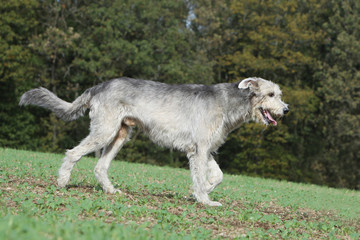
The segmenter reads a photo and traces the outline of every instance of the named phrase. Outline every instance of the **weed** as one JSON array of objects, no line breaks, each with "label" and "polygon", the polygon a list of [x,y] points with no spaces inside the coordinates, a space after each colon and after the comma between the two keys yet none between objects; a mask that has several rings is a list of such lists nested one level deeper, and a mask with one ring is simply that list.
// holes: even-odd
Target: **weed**
[{"label": "weed", "polygon": [[31,152],[0,148],[0,239],[155,239],[195,239],[228,238],[272,239],[276,238],[291,239],[317,239],[321,238],[332,239],[360,239],[360,192],[356,191],[334,189],[310,185],[290,183],[266,179],[226,175],[223,184],[210,196],[224,204],[221,208],[207,207],[195,202],[190,191],[191,183],[188,170],[153,166],[114,161],[109,173],[116,186],[122,190],[123,194],[111,195],[103,193],[92,172],[97,160],[86,157],[75,166],[69,188],[59,189],[56,185],[57,170],[61,162],[62,155]]}]

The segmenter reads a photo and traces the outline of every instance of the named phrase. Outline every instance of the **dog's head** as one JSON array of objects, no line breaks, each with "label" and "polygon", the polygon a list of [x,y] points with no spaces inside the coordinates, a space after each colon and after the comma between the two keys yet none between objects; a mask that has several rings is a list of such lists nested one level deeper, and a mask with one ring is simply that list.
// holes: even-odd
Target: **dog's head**
[{"label": "dog's head", "polygon": [[275,126],[277,125],[277,121],[273,117],[281,117],[289,112],[289,106],[281,100],[282,93],[278,85],[270,81],[260,78],[253,77],[242,80],[238,85],[238,89],[248,89],[252,93],[251,97],[252,111],[252,118],[257,122],[261,122],[267,125],[271,124]]}]

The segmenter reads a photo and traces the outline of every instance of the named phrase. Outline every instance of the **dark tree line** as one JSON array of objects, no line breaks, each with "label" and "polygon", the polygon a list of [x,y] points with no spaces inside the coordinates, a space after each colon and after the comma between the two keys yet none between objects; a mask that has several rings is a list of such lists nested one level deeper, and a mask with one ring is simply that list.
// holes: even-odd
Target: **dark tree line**
[{"label": "dark tree line", "polygon": [[[74,122],[65,123],[46,111],[38,108],[19,108],[17,104],[22,93],[31,88],[42,86],[49,89],[65,100],[72,101],[90,86],[114,78],[124,76],[148,79],[169,83],[195,83],[212,84],[220,82],[232,82],[250,76],[258,76],[278,82],[283,89],[285,101],[291,104],[291,113],[276,127],[264,127],[254,123],[246,124],[230,135],[227,142],[219,151],[217,158],[223,169],[229,173],[242,174],[360,189],[360,9],[360,2],[335,0],[287,1],[236,0],[218,1],[209,0],[157,1],[133,0],[98,1],[66,0],[7,0],[0,3],[0,146],[42,151],[62,152],[78,143],[88,132],[88,121],[87,116]],[[143,135],[136,132],[134,138],[120,153],[118,158],[128,161],[187,167],[187,160],[181,153],[160,148],[149,142]]]}]

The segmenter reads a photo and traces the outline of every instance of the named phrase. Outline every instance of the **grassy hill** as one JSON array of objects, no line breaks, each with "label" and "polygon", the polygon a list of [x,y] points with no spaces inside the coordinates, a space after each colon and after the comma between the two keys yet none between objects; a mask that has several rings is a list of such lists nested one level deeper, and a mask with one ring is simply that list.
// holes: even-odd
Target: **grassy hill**
[{"label": "grassy hill", "polygon": [[190,187],[191,183],[189,170],[184,170],[114,161],[109,173],[114,185],[122,190],[123,194],[112,195],[104,194],[96,181],[93,171],[96,162],[95,158],[85,158],[77,164],[73,172],[70,186],[66,189],[58,189],[56,185],[57,171],[62,161],[63,155],[24,151],[0,148],[0,239],[175,239],[245,238],[260,239],[360,239],[360,192],[264,179],[239,176],[225,175],[224,182],[210,195],[213,199],[222,203],[223,207],[209,207],[196,203],[191,195]]}]

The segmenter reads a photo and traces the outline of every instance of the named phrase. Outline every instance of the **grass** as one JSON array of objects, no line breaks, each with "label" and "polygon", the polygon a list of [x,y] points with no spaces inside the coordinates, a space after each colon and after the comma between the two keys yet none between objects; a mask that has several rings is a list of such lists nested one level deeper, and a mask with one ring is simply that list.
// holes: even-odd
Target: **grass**
[{"label": "grass", "polygon": [[57,171],[63,156],[54,154],[32,152],[0,148],[0,239],[164,239],[220,239],[224,238],[265,239],[360,239],[360,192],[342,189],[338,189],[249,177],[225,175],[224,182],[210,195],[213,199],[222,203],[223,207],[207,207],[195,202],[190,191],[191,182],[188,170],[153,166],[114,161],[109,173],[114,185],[122,190],[123,194],[111,195],[103,193],[94,176],[93,169],[97,159],[85,158],[75,166],[69,188],[59,190],[56,186]]}]

